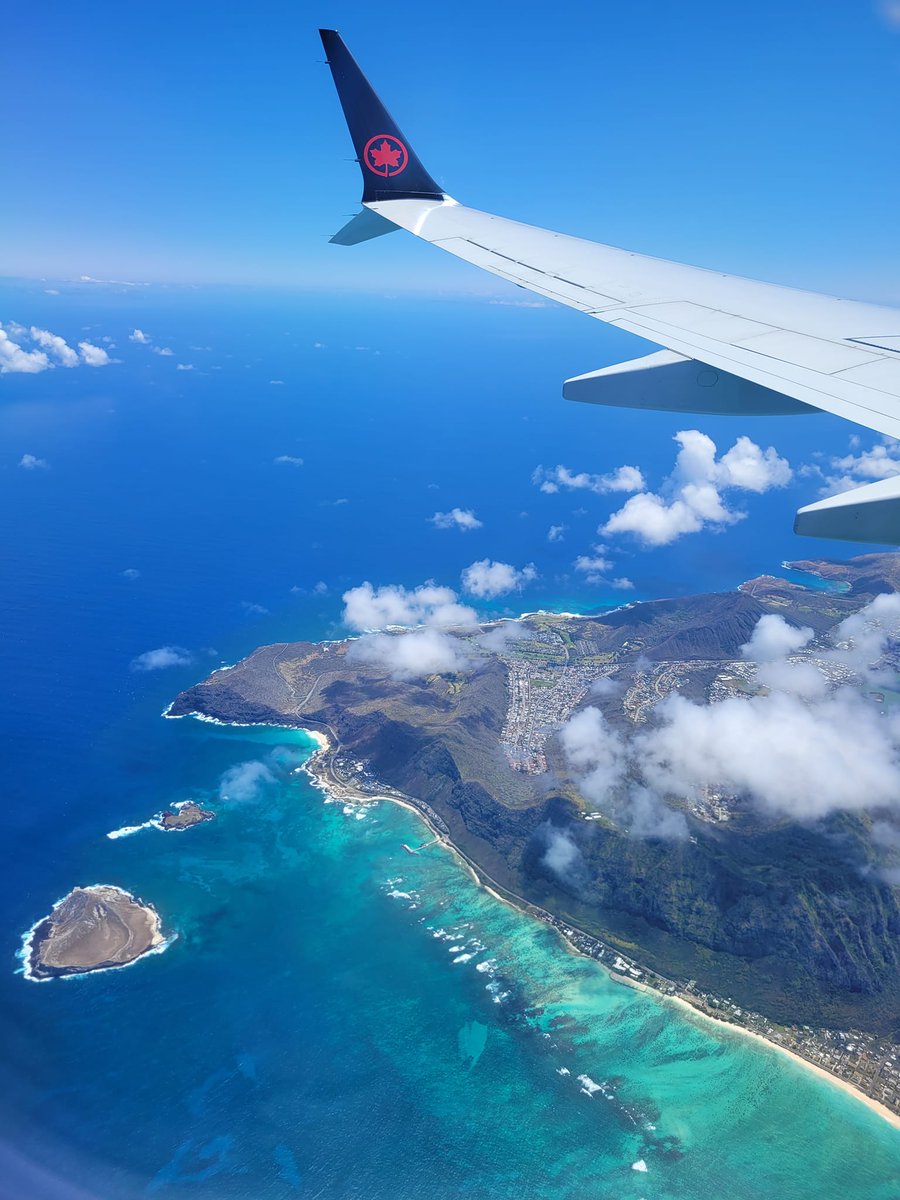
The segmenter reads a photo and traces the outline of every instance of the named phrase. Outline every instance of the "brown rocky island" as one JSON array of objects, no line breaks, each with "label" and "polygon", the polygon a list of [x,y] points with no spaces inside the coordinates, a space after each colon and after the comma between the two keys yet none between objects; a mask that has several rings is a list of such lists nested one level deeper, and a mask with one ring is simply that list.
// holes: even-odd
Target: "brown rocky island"
[{"label": "brown rocky island", "polygon": [[164,831],[177,831],[184,830],[200,823],[213,820],[216,816],[213,811],[203,809],[195,801],[188,801],[162,813],[159,819],[159,824]]},{"label": "brown rocky island", "polygon": [[164,944],[159,915],[151,905],[142,904],[131,894],[111,885],[95,885],[84,888],[76,887],[54,907],[51,913],[35,927],[26,950],[25,974],[31,979],[39,980],[124,966]]}]

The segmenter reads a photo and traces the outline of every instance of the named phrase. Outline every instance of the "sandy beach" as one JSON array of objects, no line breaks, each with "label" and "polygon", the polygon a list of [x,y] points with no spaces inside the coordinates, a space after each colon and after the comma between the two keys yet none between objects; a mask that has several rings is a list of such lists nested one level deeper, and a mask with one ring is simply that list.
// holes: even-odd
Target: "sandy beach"
[{"label": "sandy beach", "polygon": [[[878,1101],[868,1096],[853,1085],[789,1049],[739,1025],[717,1018],[696,1007],[682,997],[667,995],[641,982],[611,971],[602,963],[592,958],[614,981],[676,1006],[691,1017],[708,1022],[732,1034],[753,1039],[768,1049],[776,1051],[862,1103],[894,1128],[900,1130],[900,1117]],[[417,805],[396,795],[385,794],[352,796],[348,794],[339,799],[359,803],[372,803],[384,800],[397,804],[416,814],[431,832],[439,838],[439,844],[452,853],[481,887],[497,900],[528,916],[538,919],[521,904],[497,891],[448,837],[435,828]],[[311,769],[317,759],[330,748],[330,741],[324,733],[309,729],[303,730],[317,742],[320,748],[310,758],[304,768],[315,785],[327,794],[329,785]],[[563,935],[559,933],[572,953],[587,957]]]}]

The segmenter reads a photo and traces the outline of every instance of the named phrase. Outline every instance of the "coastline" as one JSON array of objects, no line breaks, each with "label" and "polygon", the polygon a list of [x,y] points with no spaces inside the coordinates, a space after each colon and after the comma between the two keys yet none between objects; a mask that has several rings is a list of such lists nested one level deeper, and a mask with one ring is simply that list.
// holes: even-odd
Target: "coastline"
[{"label": "coastline", "polygon": [[[413,812],[434,836],[437,843],[454,856],[476,884],[494,898],[524,915],[549,924],[558,934],[570,953],[594,962],[611,980],[647,994],[660,1002],[670,1002],[692,1018],[704,1020],[729,1033],[753,1039],[763,1047],[781,1053],[796,1064],[860,1102],[894,1129],[900,1130],[900,1116],[850,1083],[784,1046],[754,1031],[713,1016],[681,996],[667,994],[613,970],[578,947],[556,922],[562,920],[544,921],[535,907],[523,899],[503,894],[499,888],[452,840],[448,833],[434,824],[425,810],[412,798],[386,791],[370,794],[357,791],[338,780],[328,781],[319,767],[327,767],[327,755],[334,749],[330,738],[323,731],[304,726],[275,726],[280,728],[300,730],[318,746],[298,769],[307,775],[311,783],[331,801],[348,804],[368,805],[388,801]],[[253,723],[229,723],[192,712],[186,715],[218,724],[244,727]]]},{"label": "coastline", "polygon": [[770,1049],[777,1051],[797,1064],[837,1087],[850,1096],[866,1105],[869,1109],[896,1129],[900,1130],[900,1115],[893,1112],[880,1102],[862,1092],[852,1084],[844,1080],[779,1043],[770,1040],[754,1031],[713,1016],[698,1008],[680,996],[667,996],[639,982],[622,978],[623,983],[647,992],[672,1003],[692,1015],[738,1035],[752,1039]]}]

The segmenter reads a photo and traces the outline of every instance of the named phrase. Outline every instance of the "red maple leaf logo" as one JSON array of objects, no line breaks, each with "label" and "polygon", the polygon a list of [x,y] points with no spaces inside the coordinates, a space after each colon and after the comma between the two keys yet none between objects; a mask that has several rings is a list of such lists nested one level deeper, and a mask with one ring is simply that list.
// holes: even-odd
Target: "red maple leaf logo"
[{"label": "red maple leaf logo", "polygon": [[408,155],[403,143],[391,135],[377,135],[368,141],[365,148],[364,157],[366,164],[374,173],[388,177],[398,174],[404,170],[408,161]]}]

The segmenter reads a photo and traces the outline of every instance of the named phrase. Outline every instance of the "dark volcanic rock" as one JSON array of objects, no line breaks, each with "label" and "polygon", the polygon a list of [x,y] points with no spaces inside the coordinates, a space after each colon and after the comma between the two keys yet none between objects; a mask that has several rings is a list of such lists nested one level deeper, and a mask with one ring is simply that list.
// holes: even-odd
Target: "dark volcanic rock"
[{"label": "dark volcanic rock", "polygon": [[[844,817],[810,828],[736,811],[728,824],[713,825],[689,819],[691,839],[664,841],[628,836],[609,821],[582,820],[583,802],[560,754],[548,746],[549,773],[539,778],[512,771],[499,746],[509,697],[507,667],[487,653],[466,677],[396,680],[373,665],[347,661],[347,643],[268,646],[178,697],[171,714],[198,712],[224,720],[323,728],[345,756],[363,760],[378,780],[430,806],[449,829],[454,842],[499,884],[639,957],[664,976],[697,980],[699,986],[789,1023],[853,1025],[881,1032],[900,1027],[900,893],[872,871],[865,819]],[[900,582],[900,555],[867,555],[848,564],[797,563],[798,568],[851,581],[853,594],[817,591],[769,576],[750,581],[736,592],[656,601],[569,622],[555,635],[533,621],[528,628],[557,638],[556,670],[581,652],[600,670],[613,661],[627,684],[638,663],[692,663],[693,674],[680,685],[687,696],[702,704],[707,681],[737,657],[762,614],[774,612],[823,636],[875,592]],[[547,868],[548,839],[564,831],[578,849],[563,877]],[[616,728],[627,729],[630,719],[622,707],[621,697],[599,701]]]}]

